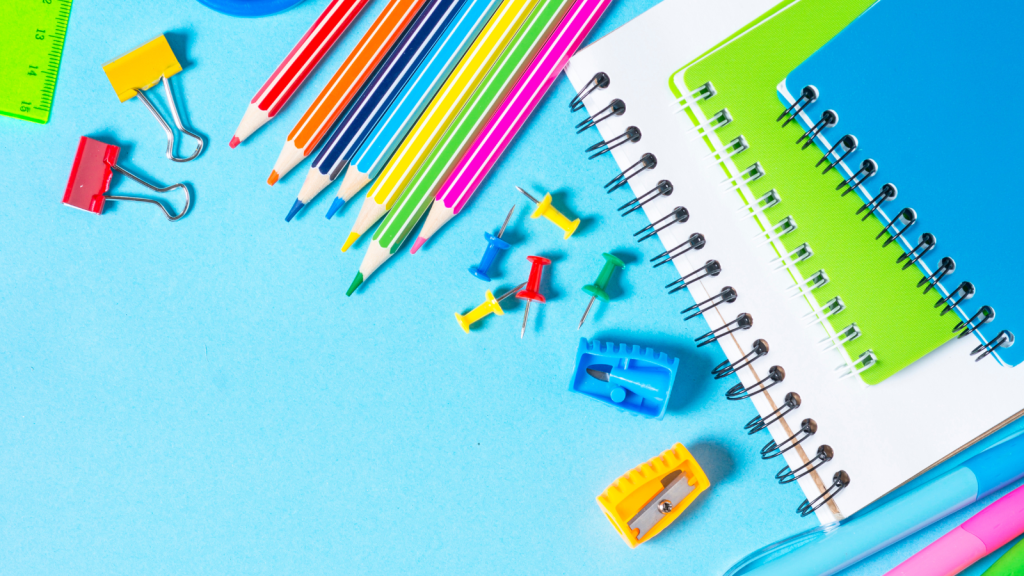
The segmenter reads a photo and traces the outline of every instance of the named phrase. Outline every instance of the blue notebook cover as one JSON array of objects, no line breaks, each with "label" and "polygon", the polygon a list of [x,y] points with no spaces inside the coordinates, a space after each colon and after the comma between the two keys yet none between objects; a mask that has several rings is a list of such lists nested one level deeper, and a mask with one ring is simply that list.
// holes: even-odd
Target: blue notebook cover
[{"label": "blue notebook cover", "polygon": [[[808,85],[817,89],[818,97],[804,107],[798,119],[808,130],[829,109],[838,113],[837,125],[823,129],[817,144],[825,150],[850,133],[859,143],[843,162],[855,173],[866,158],[875,160],[879,169],[857,191],[867,203],[889,182],[897,186],[897,198],[882,204],[884,223],[908,206],[916,211],[917,221],[905,231],[905,251],[917,246],[923,233],[934,234],[935,245],[921,260],[926,272],[937,271],[944,256],[953,258],[957,267],[941,281],[942,292],[931,291],[921,297],[938,300],[967,280],[976,288],[973,297],[962,302],[957,312],[968,319],[987,304],[996,314],[977,331],[984,342],[1004,339],[1003,329],[1024,337],[1024,299],[1021,295],[1024,192],[1018,178],[1022,155],[1017,137],[1024,132],[1024,112],[1019,104],[1024,88],[1019,42],[1019,27],[1024,18],[1024,3],[1011,0],[980,0],[973,2],[910,0],[881,0],[795,70],[779,86],[780,96],[788,108]],[[1017,366],[1024,358],[1024,345],[997,348],[995,354],[1006,364]],[[913,330],[912,326],[900,326],[898,316],[893,318],[895,330]]]}]

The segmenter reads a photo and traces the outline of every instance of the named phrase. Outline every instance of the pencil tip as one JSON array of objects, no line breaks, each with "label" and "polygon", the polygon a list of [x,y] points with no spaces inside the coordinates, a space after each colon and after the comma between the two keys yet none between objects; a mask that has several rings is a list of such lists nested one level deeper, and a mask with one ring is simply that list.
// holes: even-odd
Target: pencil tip
[{"label": "pencil tip", "polygon": [[409,253],[416,254],[418,251],[426,241],[428,239],[421,237],[417,237],[412,248]]},{"label": "pencil tip", "polygon": [[268,178],[267,183],[272,186],[279,180],[279,176],[276,170],[271,172],[270,176]]},{"label": "pencil tip", "polygon": [[351,231],[341,249],[342,252],[346,252],[354,243],[361,236],[358,234]]},{"label": "pencil tip", "polygon": [[345,203],[345,199],[339,197],[335,197],[326,215],[326,219],[331,219],[335,214]]},{"label": "pencil tip", "polygon": [[228,146],[232,149],[236,148],[239,144],[240,140],[237,136],[233,136]]},{"label": "pencil tip", "polygon": [[301,200],[297,199],[294,203],[290,210],[285,219],[286,222],[290,222],[293,218],[304,206]]},{"label": "pencil tip", "polygon": [[362,283],[363,281],[363,275],[361,272],[357,272],[357,273],[346,293],[346,296],[351,296]]}]

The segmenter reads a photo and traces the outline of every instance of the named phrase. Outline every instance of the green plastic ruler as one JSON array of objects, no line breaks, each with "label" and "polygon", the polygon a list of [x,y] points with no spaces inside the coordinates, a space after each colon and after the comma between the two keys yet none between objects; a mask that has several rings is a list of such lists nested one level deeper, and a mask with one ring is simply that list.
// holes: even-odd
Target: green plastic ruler
[{"label": "green plastic ruler", "polygon": [[0,5],[0,91],[0,114],[39,123],[46,123],[49,119],[55,87],[58,75],[72,0],[1,0]]}]

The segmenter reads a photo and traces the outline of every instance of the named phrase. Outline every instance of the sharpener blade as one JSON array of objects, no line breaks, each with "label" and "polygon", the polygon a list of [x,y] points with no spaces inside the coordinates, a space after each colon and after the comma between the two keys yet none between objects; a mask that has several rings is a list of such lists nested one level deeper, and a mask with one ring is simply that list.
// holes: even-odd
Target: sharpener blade
[{"label": "sharpener blade", "polygon": [[680,470],[675,470],[660,480],[664,488],[633,517],[629,520],[628,525],[632,530],[640,529],[636,540],[641,539],[660,521],[684,500],[694,489],[689,483],[685,474]]}]

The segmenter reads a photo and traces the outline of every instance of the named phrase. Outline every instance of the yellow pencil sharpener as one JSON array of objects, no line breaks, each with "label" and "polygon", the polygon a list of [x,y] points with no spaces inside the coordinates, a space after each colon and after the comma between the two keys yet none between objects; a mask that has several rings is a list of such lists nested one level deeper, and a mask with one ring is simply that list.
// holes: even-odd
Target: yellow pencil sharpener
[{"label": "yellow pencil sharpener", "polygon": [[613,482],[597,499],[599,505],[625,542],[632,548],[654,537],[669,525],[704,491],[710,487],[710,482],[698,463],[682,444],[676,443],[669,450],[631,470]]}]

